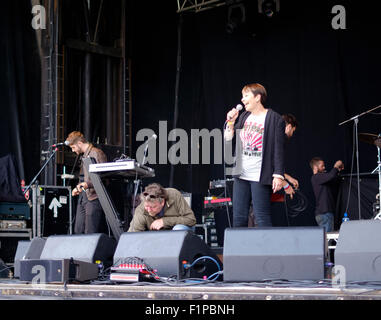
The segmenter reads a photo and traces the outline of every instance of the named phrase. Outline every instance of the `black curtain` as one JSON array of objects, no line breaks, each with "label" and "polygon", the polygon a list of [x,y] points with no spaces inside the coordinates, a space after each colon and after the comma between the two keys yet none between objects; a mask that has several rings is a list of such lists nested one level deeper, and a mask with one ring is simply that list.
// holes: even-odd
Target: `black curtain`
[{"label": "black curtain", "polygon": [[[314,224],[313,211],[314,199],[310,183],[311,171],[307,162],[314,156],[320,156],[326,160],[327,169],[338,159],[343,159],[348,174],[351,167],[353,144],[353,122],[339,127],[340,122],[379,105],[381,43],[379,39],[380,21],[377,11],[355,2],[343,1],[346,12],[346,30],[334,30],[331,25],[333,1],[303,1],[281,1],[281,12],[270,20],[258,14],[255,1],[243,1],[247,21],[231,33],[227,33],[228,5],[197,13],[183,14],[181,46],[182,50],[177,127],[185,130],[190,138],[190,129],[222,129],[227,111],[240,102],[242,88],[246,83],[259,82],[268,90],[268,106],[280,113],[293,113],[301,124],[286,148],[286,171],[299,180],[302,191],[309,200],[309,209],[290,224],[299,225]],[[1,109],[0,130],[1,156],[10,153],[15,155],[20,177],[29,181],[39,169],[39,142],[41,97],[40,64],[35,32],[31,27],[31,1],[19,0],[1,2],[2,13],[0,45],[2,52],[0,84]],[[139,129],[148,128],[159,134],[159,121],[166,121],[169,131],[173,129],[177,59],[177,31],[179,18],[176,1],[159,1],[147,3],[140,1],[128,1],[127,33],[129,38],[127,48],[132,64],[133,152],[143,143],[134,140]],[[195,194],[206,194],[210,180],[223,178],[223,164],[193,164],[189,163],[174,166],[174,187]],[[377,151],[374,146],[360,142],[360,172],[371,172],[377,165]],[[359,132],[380,134],[380,115],[370,114],[359,119]],[[143,180],[144,184],[156,181],[168,186],[171,167],[169,163],[150,165],[156,170],[156,178]],[[156,143],[164,142],[168,138],[160,134]]]},{"label": "black curtain", "polygon": [[[209,129],[222,128],[228,110],[240,103],[242,87],[248,83],[258,82],[264,85],[269,93],[267,106],[282,114],[291,113],[296,116],[300,124],[295,135],[286,145],[286,172],[298,179],[303,193],[309,201],[308,210],[289,223],[296,225],[315,225],[314,214],[314,198],[310,181],[312,173],[308,163],[312,157],[319,156],[325,159],[327,168],[331,168],[336,160],[343,159],[348,174],[352,163],[353,137],[353,121],[339,127],[339,123],[380,104],[379,89],[381,85],[380,70],[381,43],[379,39],[380,21],[376,12],[359,3],[343,2],[346,12],[346,30],[334,30],[330,23],[335,15],[330,12],[335,3],[330,1],[305,2],[301,1],[281,1],[281,11],[271,19],[258,14],[255,1],[244,1],[247,22],[232,33],[226,33],[228,7],[224,6],[196,14],[192,13],[184,14],[182,38],[182,64],[179,97],[179,118],[176,126],[183,129],[190,135],[190,129]],[[157,134],[159,121],[168,121],[168,130],[172,130],[175,90],[178,15],[173,5],[153,4],[148,11],[135,2],[132,20],[134,34],[130,44],[133,67],[134,136],[141,128],[152,128]],[[206,194],[210,180],[223,178],[223,165],[199,165],[185,164],[175,166],[174,186],[187,192]],[[371,172],[377,165],[377,150],[374,146],[360,142],[360,172]],[[380,115],[370,114],[359,119],[358,131],[379,134]],[[156,171],[155,180],[168,185],[170,165],[152,165]],[[135,150],[142,142],[135,142]]]},{"label": "black curtain", "polygon": [[30,1],[24,0],[16,1],[3,1],[0,5],[2,16],[0,20],[0,48],[2,55],[0,62],[0,97],[1,101],[0,132],[0,157],[10,154],[14,156],[19,177],[28,183],[38,171],[39,165],[40,123],[41,89],[41,72],[39,54],[35,31],[31,25],[32,20],[31,5]]}]

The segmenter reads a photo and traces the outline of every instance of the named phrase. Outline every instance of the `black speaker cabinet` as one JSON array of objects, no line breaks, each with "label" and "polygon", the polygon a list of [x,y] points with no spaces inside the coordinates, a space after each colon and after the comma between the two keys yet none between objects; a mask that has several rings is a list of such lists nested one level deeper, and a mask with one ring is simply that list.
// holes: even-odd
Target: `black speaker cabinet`
[{"label": "black speaker cabinet", "polygon": [[63,283],[71,280],[84,281],[97,279],[99,270],[97,264],[70,259],[56,259],[48,260],[39,259],[35,260],[20,260],[20,280],[38,284],[51,283]]},{"label": "black speaker cabinet", "polygon": [[46,241],[46,238],[38,238],[36,237],[29,241],[27,241],[23,240],[18,242],[17,250],[16,251],[14,261],[14,276],[15,278],[19,278],[20,274],[20,260],[35,259],[39,259],[40,257]]},{"label": "black speaker cabinet", "polygon": [[224,281],[235,282],[260,281],[270,279],[303,280],[315,280],[324,279],[325,247],[325,233],[324,228],[318,227],[290,227],[284,228],[279,227],[277,228],[231,228],[225,230],[225,235],[223,255],[224,267]]},{"label": "black speaker cabinet", "polygon": [[339,236],[334,254],[335,260],[335,266],[343,266],[345,271],[345,281],[381,281],[381,220],[357,220],[355,221],[349,221],[342,223],[339,232]]},{"label": "black speaker cabinet", "polygon": [[72,258],[78,260],[86,262],[93,263],[98,260],[103,262],[112,260],[116,245],[116,241],[104,234],[80,234],[76,235],[56,235],[48,237],[40,258],[43,259],[68,259]]},{"label": "black speaker cabinet", "polygon": [[[121,264],[129,258],[137,257],[142,259],[151,267],[157,270],[157,274],[162,277],[177,276],[177,279],[208,277],[221,269],[222,271],[222,265],[219,259],[204,242],[196,235],[192,232],[184,231],[148,231],[146,232],[137,232],[123,233],[120,238],[114,256],[114,266]],[[211,258],[201,259],[190,269],[185,270],[183,266],[183,262],[191,264],[197,259],[206,255]]]}]

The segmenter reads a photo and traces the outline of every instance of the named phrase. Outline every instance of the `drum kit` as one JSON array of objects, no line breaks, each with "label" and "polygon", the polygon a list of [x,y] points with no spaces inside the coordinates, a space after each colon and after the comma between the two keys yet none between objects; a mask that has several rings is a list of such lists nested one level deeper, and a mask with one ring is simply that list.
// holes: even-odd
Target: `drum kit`
[{"label": "drum kit", "polygon": [[[381,134],[377,135],[368,133],[360,133],[359,136],[359,140],[366,143],[376,146],[378,151],[378,159],[377,163],[378,165],[372,172],[372,174],[378,173],[379,185],[379,192],[376,198],[378,199],[378,206],[380,209],[380,197],[379,199],[381,192],[381,156],[380,152],[381,146]],[[381,220],[381,208],[374,218],[375,219]]]},{"label": "drum kit", "polygon": [[[380,204],[381,186],[381,156],[380,152],[381,146],[381,134],[375,135],[377,134],[365,133],[358,133],[358,126],[359,118],[367,114],[369,114],[376,110],[381,108],[381,105],[376,107],[355,116],[338,124],[342,125],[347,123],[353,121],[354,125],[354,129],[355,143],[357,159],[357,172],[358,206],[359,220],[361,220],[360,189],[359,164],[358,140],[376,146],[378,151],[378,160],[377,162],[378,166],[373,170],[372,174],[378,173],[379,187],[379,192],[376,198],[378,202],[378,212],[373,219],[381,220],[381,208]],[[377,115],[381,115],[378,112]]]}]

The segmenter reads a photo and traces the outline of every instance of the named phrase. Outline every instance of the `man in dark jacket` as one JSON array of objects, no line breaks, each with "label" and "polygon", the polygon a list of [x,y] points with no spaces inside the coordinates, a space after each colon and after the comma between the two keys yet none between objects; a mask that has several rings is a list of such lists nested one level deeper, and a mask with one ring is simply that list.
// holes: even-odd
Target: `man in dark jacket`
[{"label": "man in dark jacket", "polygon": [[334,222],[335,200],[333,196],[332,188],[332,184],[335,180],[339,172],[344,169],[344,163],[340,160],[336,161],[333,168],[328,173],[326,170],[324,161],[321,158],[315,157],[310,161],[310,166],[313,172],[311,180],[316,202],[315,214],[315,218],[318,225],[324,227],[326,232],[333,232]]}]

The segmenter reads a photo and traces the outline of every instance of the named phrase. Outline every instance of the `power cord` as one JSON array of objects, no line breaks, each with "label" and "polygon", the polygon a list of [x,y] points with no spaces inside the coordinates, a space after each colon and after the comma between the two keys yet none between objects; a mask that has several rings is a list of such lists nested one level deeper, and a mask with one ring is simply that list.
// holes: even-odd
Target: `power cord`
[{"label": "power cord", "polygon": [[[221,267],[217,260],[209,256],[202,256],[193,261],[192,264],[183,263],[183,266],[185,270],[187,270],[193,267],[201,260],[205,259],[209,259],[213,261],[217,266],[218,270],[219,271],[209,276],[207,279],[210,280],[214,281],[218,279],[218,278],[222,273]],[[217,276],[213,279],[209,279],[214,276]]]}]

